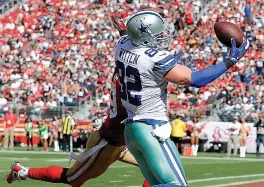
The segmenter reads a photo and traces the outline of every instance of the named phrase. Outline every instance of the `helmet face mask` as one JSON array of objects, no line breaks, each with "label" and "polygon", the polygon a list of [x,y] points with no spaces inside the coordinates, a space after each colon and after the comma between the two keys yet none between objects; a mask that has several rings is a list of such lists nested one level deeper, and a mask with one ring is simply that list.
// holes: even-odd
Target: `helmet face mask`
[{"label": "helmet face mask", "polygon": [[135,14],[128,18],[126,26],[127,35],[131,42],[140,47],[164,48],[168,48],[169,47],[171,38],[166,25],[164,21],[161,16],[157,13],[152,11],[142,11]]},{"label": "helmet face mask", "polygon": [[169,47],[171,42],[171,36],[168,29],[166,25],[165,26],[165,31],[164,29],[163,33],[161,33],[155,36],[157,39],[157,44],[158,42],[157,46],[158,48],[162,48],[165,49]]}]

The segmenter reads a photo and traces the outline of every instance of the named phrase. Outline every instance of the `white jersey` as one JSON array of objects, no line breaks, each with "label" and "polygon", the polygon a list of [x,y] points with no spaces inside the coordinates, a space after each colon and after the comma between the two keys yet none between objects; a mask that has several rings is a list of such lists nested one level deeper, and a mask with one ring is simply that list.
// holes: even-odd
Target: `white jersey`
[{"label": "white jersey", "polygon": [[138,47],[134,46],[130,40],[125,36],[118,41],[116,49],[116,54],[115,58],[117,67],[119,71],[120,80],[121,86],[121,97],[123,106],[126,108],[128,115],[128,119],[135,120],[157,120],[168,121],[167,110],[167,89],[168,81],[164,80],[163,76],[171,69],[176,65],[176,61],[174,56],[169,52],[162,49],[152,48],[146,48]]}]

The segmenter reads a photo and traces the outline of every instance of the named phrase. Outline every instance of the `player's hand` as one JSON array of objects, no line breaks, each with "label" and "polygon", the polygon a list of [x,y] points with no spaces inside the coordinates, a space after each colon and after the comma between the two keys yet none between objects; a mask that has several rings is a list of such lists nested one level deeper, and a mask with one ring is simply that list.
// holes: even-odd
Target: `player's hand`
[{"label": "player's hand", "polygon": [[175,60],[180,64],[186,66],[192,70],[192,71],[196,71],[197,68],[193,59],[192,60],[192,56],[190,54],[189,56],[185,58],[181,58],[182,53],[181,49],[175,56]]},{"label": "player's hand", "polygon": [[236,43],[234,38],[231,39],[232,47],[229,55],[225,60],[226,66],[228,63],[228,68],[237,63],[239,59],[243,57],[244,55],[248,50],[250,46],[250,44],[246,36],[245,38],[244,36],[242,45],[238,48],[236,47]]},{"label": "player's hand", "polygon": [[194,60],[193,60],[191,55],[187,56],[189,57],[183,58],[181,59],[181,63],[189,68],[193,71],[196,71],[197,69],[196,65]]},{"label": "player's hand", "polygon": [[179,50],[179,52],[175,54],[175,60],[179,63],[180,63],[182,52],[182,50]]},{"label": "player's hand", "polygon": [[234,58],[237,60],[238,60],[242,57],[244,56],[244,55],[248,50],[250,46],[249,40],[248,40],[246,36],[245,38],[244,36],[242,45],[238,48],[236,46],[236,42],[234,38],[231,39],[232,46],[229,57]]}]

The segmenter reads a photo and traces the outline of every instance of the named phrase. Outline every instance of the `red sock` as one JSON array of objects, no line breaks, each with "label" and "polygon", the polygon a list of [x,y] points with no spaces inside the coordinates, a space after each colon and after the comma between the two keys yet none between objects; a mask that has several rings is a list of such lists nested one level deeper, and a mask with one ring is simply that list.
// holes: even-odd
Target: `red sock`
[{"label": "red sock", "polygon": [[28,177],[31,179],[45,181],[45,182],[60,183],[68,184],[67,178],[66,174],[68,169],[67,168],[63,168],[58,166],[49,166],[51,167],[43,168],[30,168],[28,172]]},{"label": "red sock", "polygon": [[152,186],[148,183],[147,179],[146,181],[145,179],[142,187],[150,187]]}]

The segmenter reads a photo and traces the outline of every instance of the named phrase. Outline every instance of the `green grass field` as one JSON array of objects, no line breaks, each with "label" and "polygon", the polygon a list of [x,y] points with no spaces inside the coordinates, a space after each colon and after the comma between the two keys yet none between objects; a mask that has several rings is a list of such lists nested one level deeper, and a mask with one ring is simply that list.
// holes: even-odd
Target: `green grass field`
[{"label": "green grass field", "polygon": [[[264,159],[256,159],[254,155],[247,155],[247,159],[233,158],[225,158],[225,154],[205,153],[200,153],[198,157],[195,158],[191,157],[183,157],[182,160],[190,187],[214,186],[220,184],[224,184],[247,181],[262,180],[264,177],[264,171],[263,167],[264,163]],[[6,175],[8,174],[10,166],[15,160],[19,161],[26,166],[33,167],[42,167],[52,165],[57,165],[65,167],[68,167],[68,155],[60,153],[57,154],[53,153],[43,153],[35,152],[29,153],[21,151],[7,152],[0,151],[0,187],[5,187],[9,186],[18,187],[29,187],[33,186],[44,187],[61,187],[66,185],[57,184],[53,184],[30,180],[19,182],[9,185],[5,181]],[[138,168],[118,162],[109,168],[107,172],[100,177],[96,179],[88,181],[83,187],[140,187],[142,184],[143,178]]]}]

